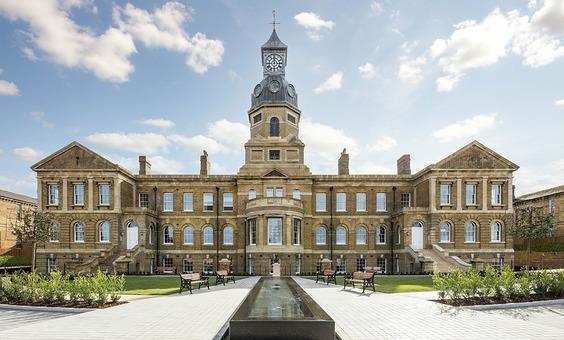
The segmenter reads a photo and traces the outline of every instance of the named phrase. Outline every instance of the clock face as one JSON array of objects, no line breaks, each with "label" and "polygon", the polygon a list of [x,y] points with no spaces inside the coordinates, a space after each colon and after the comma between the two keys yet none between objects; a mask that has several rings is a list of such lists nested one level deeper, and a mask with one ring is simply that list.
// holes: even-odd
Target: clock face
[{"label": "clock face", "polygon": [[289,84],[287,90],[288,94],[292,97],[296,96],[295,95],[295,89],[293,85],[291,84]]},{"label": "clock face", "polygon": [[278,80],[273,80],[269,83],[268,87],[271,92],[275,93],[279,91],[280,89],[280,82],[276,81]]},{"label": "clock face", "polygon": [[265,67],[267,71],[272,72],[277,72],[281,70],[283,66],[283,60],[281,56],[277,54],[271,54],[266,58],[265,63]]},{"label": "clock face", "polygon": [[254,92],[255,97],[257,97],[261,94],[262,90],[262,88],[261,84],[257,84],[255,87],[253,92]]}]

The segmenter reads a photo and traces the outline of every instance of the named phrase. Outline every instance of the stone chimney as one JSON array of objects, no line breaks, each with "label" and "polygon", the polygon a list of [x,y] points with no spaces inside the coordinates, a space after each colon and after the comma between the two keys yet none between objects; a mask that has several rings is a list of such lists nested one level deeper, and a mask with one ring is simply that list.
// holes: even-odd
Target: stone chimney
[{"label": "stone chimney", "polygon": [[404,155],[400,157],[397,161],[397,174],[400,175],[409,175],[411,174],[410,161],[410,155],[408,154],[404,154]]},{"label": "stone chimney", "polygon": [[139,175],[150,175],[151,173],[151,163],[148,161],[146,156],[139,156]]},{"label": "stone chimney", "polygon": [[349,155],[346,151],[346,147],[342,152],[338,161],[338,175],[349,175]]},{"label": "stone chimney", "polygon": [[207,176],[211,173],[210,172],[211,165],[208,159],[208,153],[204,150],[202,155],[200,157],[200,175],[203,176]]}]

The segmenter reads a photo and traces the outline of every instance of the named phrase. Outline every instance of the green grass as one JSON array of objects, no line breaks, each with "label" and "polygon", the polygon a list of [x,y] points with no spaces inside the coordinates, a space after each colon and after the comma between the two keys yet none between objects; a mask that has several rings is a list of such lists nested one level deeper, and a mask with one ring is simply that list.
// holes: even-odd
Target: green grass
[{"label": "green grass", "polygon": [[[175,275],[168,275],[150,276],[147,275],[143,276],[125,276],[126,280],[125,290],[122,294],[131,295],[165,295],[174,293],[178,293],[180,284],[179,276]],[[210,287],[216,284],[214,276],[209,277]],[[244,277],[236,276],[236,280],[243,278]]]},{"label": "green grass", "polygon": [[[432,276],[428,275],[378,275],[375,277],[376,291],[386,293],[399,293],[414,292],[433,291],[432,280]],[[342,286],[344,278],[341,276],[337,276],[337,285]],[[306,278],[315,280],[315,276],[305,277]]]}]

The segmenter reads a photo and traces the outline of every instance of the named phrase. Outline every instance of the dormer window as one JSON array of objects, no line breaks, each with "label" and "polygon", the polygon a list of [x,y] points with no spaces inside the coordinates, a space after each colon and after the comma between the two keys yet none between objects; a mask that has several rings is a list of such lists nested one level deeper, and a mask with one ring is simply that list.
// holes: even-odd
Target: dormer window
[{"label": "dormer window", "polygon": [[270,136],[273,137],[279,137],[280,135],[279,119],[276,117],[272,117],[270,120]]},{"label": "dormer window", "polygon": [[262,113],[259,113],[254,116],[253,117],[253,124],[257,124],[261,122],[262,120]]}]

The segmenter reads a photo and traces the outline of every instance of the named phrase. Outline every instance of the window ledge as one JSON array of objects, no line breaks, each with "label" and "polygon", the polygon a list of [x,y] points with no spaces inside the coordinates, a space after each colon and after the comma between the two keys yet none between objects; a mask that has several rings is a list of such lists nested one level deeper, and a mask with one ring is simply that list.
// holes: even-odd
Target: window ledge
[{"label": "window ledge", "polygon": [[86,243],[83,241],[74,241],[74,243]]},{"label": "window ledge", "polygon": [[386,245],[386,243],[378,243],[377,241],[376,245]]},{"label": "window ledge", "polygon": [[453,244],[456,242],[448,241],[439,241],[439,244]]},{"label": "window ledge", "polygon": [[463,243],[468,244],[478,244],[481,242],[471,241],[466,241]]},{"label": "window ledge", "polygon": [[195,244],[191,243],[183,243],[183,245],[189,246],[193,246]]},{"label": "window ledge", "polygon": [[209,243],[204,243],[203,246],[213,246],[213,244]]},{"label": "window ledge", "polygon": [[101,243],[108,244],[112,242],[110,241],[99,241],[99,243]]},{"label": "window ledge", "polygon": [[53,243],[59,243],[59,240],[51,240],[48,242]]},{"label": "window ledge", "polygon": [[503,241],[491,241],[489,243],[500,244],[504,244],[507,242]]}]

